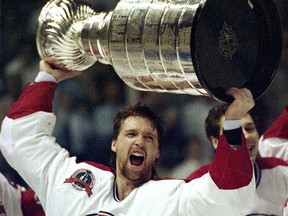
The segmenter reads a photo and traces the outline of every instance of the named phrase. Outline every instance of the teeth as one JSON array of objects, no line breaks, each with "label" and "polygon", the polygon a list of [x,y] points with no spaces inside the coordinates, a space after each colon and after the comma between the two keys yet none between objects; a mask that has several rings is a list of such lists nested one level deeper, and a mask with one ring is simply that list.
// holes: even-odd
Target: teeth
[{"label": "teeth", "polygon": [[145,156],[141,153],[135,152],[131,154],[134,156],[141,157]]}]

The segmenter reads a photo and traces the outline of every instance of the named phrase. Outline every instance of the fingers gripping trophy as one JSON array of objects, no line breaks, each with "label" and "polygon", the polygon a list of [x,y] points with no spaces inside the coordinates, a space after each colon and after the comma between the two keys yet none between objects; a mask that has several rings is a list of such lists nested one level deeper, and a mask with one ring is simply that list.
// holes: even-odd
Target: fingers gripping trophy
[{"label": "fingers gripping trophy", "polygon": [[137,90],[144,91],[165,92],[206,96],[210,96],[220,101],[229,102],[230,98],[225,93],[229,87],[246,87],[250,89],[255,99],[259,98],[269,86],[273,78],[280,59],[282,47],[282,34],[280,20],[273,0],[120,0],[109,10],[99,9],[99,1],[79,0],[51,0],[43,7],[38,20],[37,45],[40,57],[60,68],[67,70],[85,70],[98,61],[104,64],[111,64],[119,77],[129,86]]}]

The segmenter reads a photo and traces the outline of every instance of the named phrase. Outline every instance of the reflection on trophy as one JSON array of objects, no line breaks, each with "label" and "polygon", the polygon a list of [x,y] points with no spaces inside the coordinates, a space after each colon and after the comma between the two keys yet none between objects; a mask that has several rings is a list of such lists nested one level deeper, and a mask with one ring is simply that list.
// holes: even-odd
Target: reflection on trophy
[{"label": "reflection on trophy", "polygon": [[106,64],[111,64],[118,75],[127,85],[135,89],[143,91],[165,92],[207,96],[211,96],[218,100],[226,102],[230,99],[225,95],[225,91],[232,86],[249,88],[256,99],[262,95],[271,83],[281,55],[282,45],[282,35],[280,21],[273,0],[120,0],[112,11],[107,12],[99,11],[89,0],[51,0],[43,8],[39,17],[37,37],[37,46],[40,57],[59,67],[68,70],[84,70],[91,66],[97,61]]}]

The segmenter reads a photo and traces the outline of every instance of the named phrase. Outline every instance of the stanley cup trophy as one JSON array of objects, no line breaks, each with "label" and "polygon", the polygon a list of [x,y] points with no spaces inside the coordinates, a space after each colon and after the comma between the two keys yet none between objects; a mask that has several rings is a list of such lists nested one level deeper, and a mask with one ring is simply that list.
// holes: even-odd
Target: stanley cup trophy
[{"label": "stanley cup trophy", "polygon": [[269,86],[273,78],[280,59],[282,47],[282,34],[280,20],[273,0],[121,0],[116,4],[114,9],[107,12],[98,10],[96,6],[97,0],[51,0],[43,8],[38,20],[37,45],[40,57],[60,68],[67,70],[85,70],[98,61],[104,64],[111,64],[119,77],[129,86],[137,90],[145,91],[164,92],[205,96],[211,96],[220,101],[228,102],[232,99],[224,94],[229,87],[246,87],[250,89],[255,99],[259,98]]}]

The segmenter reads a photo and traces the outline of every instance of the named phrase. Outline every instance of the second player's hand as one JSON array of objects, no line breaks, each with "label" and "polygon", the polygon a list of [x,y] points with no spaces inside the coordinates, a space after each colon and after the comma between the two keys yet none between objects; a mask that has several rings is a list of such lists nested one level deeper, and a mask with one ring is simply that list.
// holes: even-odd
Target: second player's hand
[{"label": "second player's hand", "polygon": [[61,82],[62,81],[70,78],[75,77],[81,74],[81,72],[79,71],[67,71],[59,69],[55,69],[50,66],[46,61],[42,60],[41,60],[39,64],[39,67],[41,71],[44,71],[50,74],[55,78],[57,82]]},{"label": "second player's hand", "polygon": [[229,89],[228,88],[227,94],[232,96],[234,99],[232,103],[229,106],[225,114],[225,119],[228,120],[234,120],[241,119],[247,114],[249,110],[253,108],[255,104],[252,93],[251,92],[249,89],[245,88],[238,89],[238,88],[233,87]]}]

